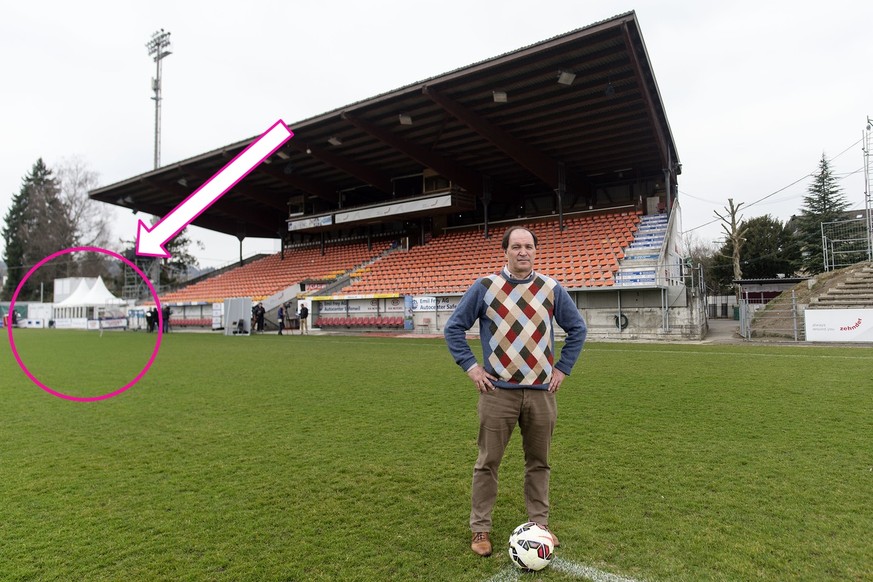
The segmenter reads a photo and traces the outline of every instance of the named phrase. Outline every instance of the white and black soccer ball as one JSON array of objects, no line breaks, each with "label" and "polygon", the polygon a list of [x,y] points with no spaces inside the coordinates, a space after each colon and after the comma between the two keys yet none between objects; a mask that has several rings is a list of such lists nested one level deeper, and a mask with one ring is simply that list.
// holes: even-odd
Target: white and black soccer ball
[{"label": "white and black soccer ball", "polygon": [[520,569],[532,571],[538,571],[548,566],[554,554],[553,538],[549,532],[533,522],[527,522],[515,528],[509,538],[509,555],[513,564]]}]

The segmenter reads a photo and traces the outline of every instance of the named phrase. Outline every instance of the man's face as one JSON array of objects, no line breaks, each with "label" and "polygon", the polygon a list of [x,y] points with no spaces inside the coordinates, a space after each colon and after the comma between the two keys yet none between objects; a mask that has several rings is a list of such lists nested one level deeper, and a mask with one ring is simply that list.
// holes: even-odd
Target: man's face
[{"label": "man's face", "polygon": [[535,257],[536,251],[532,234],[528,231],[519,229],[512,232],[509,237],[508,246],[505,252],[508,267],[510,272],[516,274],[526,274],[532,271]]}]

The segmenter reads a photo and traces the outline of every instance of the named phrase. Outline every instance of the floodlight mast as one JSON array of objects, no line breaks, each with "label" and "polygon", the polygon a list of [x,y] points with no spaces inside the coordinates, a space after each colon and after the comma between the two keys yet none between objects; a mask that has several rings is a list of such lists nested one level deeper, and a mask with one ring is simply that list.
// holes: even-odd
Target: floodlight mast
[{"label": "floodlight mast", "polygon": [[865,130],[863,136],[864,169],[865,179],[865,207],[867,234],[867,247],[868,261],[873,261],[873,192],[870,191],[873,187],[873,168],[871,168],[870,156],[872,143],[871,142],[871,131],[873,131],[873,120],[868,116]]},{"label": "floodlight mast", "polygon": [[151,39],[146,45],[150,56],[153,56],[156,66],[156,77],[152,79],[152,88],[155,94],[152,98],[155,102],[155,132],[154,155],[154,169],[159,168],[160,164],[161,120],[161,81],[162,59],[171,54],[169,50],[170,44],[170,33],[161,29],[153,34]]}]

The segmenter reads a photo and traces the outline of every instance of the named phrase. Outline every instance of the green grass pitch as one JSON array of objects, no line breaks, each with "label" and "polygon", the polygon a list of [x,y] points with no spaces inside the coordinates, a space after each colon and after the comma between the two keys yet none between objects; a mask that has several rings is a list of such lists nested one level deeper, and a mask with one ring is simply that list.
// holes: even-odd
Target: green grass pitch
[{"label": "green grass pitch", "polygon": [[[439,339],[262,335],[244,338],[177,332],[166,335],[153,367],[138,384],[119,396],[99,402],[70,402],[43,392],[20,371],[5,339],[0,359],[0,580],[208,580],[247,581],[490,580],[511,566],[503,546],[512,528],[525,520],[519,435],[515,434],[501,469],[501,487],[494,518],[495,556],[485,560],[470,553],[468,526],[470,476],[476,453],[476,391]],[[873,352],[868,348],[788,346],[589,343],[559,394],[559,415],[552,455],[552,525],[563,543],[557,554],[564,561],[639,580],[869,580],[873,574],[873,405]],[[154,334],[15,330],[15,344],[29,369],[49,387],[85,397],[112,391],[136,375],[152,353]],[[521,580],[572,580],[566,569],[551,568]]]}]

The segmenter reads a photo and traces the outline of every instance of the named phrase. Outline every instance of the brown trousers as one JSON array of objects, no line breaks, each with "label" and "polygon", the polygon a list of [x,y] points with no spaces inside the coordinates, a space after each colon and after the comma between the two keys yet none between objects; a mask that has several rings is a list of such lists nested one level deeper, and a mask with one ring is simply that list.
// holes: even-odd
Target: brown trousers
[{"label": "brown trousers", "polygon": [[492,524],[492,511],[496,500],[498,488],[498,470],[506,447],[516,424],[520,427],[525,461],[524,494],[528,519],[544,525],[548,525],[549,511],[549,489],[550,467],[548,460],[551,441],[557,415],[557,405],[555,395],[545,390],[525,389],[499,389],[479,395],[478,410],[480,425],[478,439],[479,454],[473,470],[470,528],[474,532],[490,532]]}]

